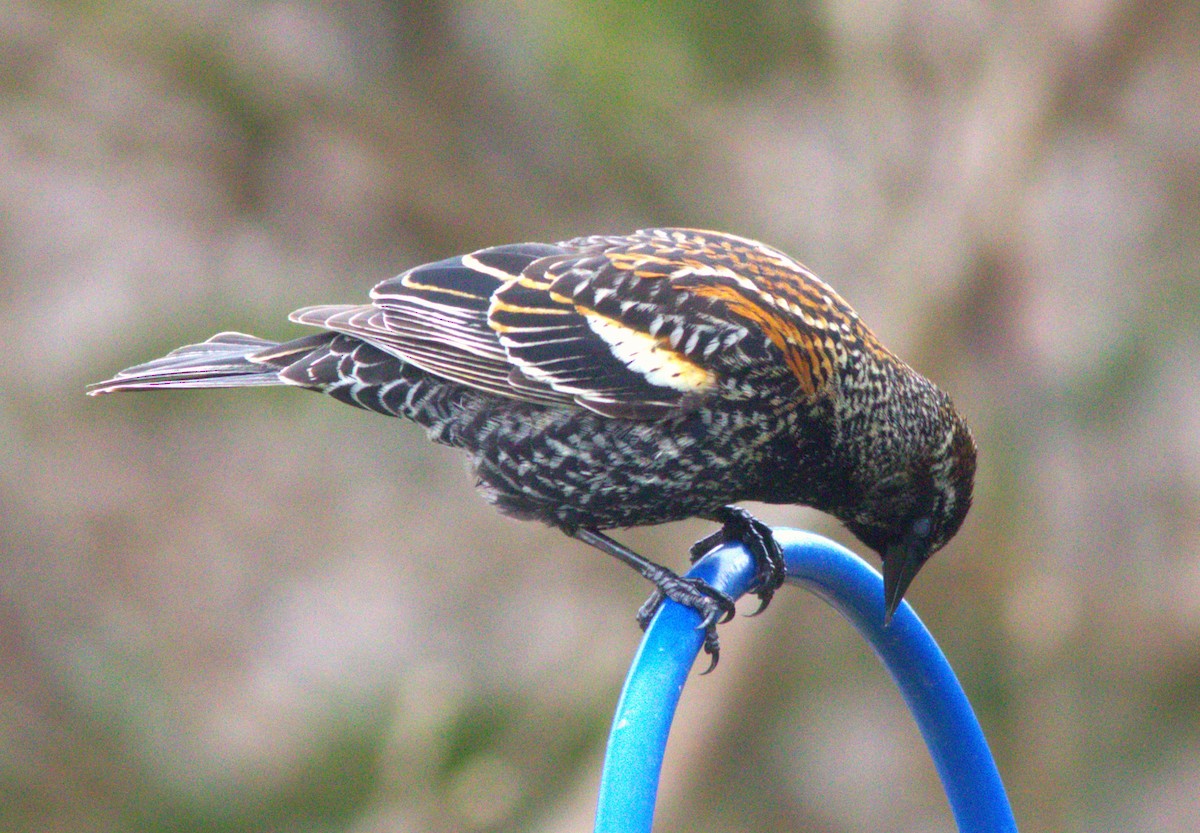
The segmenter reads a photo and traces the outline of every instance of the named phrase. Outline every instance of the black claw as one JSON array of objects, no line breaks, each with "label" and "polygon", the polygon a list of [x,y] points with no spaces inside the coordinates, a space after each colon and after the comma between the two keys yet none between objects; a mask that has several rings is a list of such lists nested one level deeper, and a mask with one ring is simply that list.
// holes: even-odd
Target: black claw
[{"label": "black claw", "polygon": [[715,630],[716,626],[730,621],[733,615],[733,609],[731,605],[727,610],[719,602],[706,611],[699,611],[703,614],[703,619],[695,628],[703,631]]},{"label": "black claw", "polygon": [[645,631],[654,615],[657,611],[666,597],[657,587],[651,594],[639,608],[636,614],[636,620],[642,631]]},{"label": "black claw", "polygon": [[719,642],[716,627],[731,620],[736,612],[735,603],[728,595],[714,588],[706,582],[697,578],[673,576],[660,584],[638,610],[637,617],[638,623],[644,631],[666,597],[698,612],[702,618],[696,629],[704,631],[704,650],[711,658],[709,666],[703,673],[707,674],[715,668],[719,659]]},{"label": "black claw", "polygon": [[750,553],[756,562],[757,573],[754,591],[759,600],[759,607],[749,616],[756,616],[767,608],[776,590],[783,584],[786,577],[786,566],[781,547],[776,541],[770,527],[755,518],[748,511],[736,506],[724,506],[713,513],[712,519],[722,524],[722,529],[696,542],[691,549],[692,561],[697,560],[715,547],[728,542],[741,543]]},{"label": "black claw", "polygon": [[705,634],[704,647],[705,652],[709,655],[710,661],[708,667],[700,675],[706,675],[715,669],[718,665],[720,652],[719,642],[715,627],[711,627]]}]

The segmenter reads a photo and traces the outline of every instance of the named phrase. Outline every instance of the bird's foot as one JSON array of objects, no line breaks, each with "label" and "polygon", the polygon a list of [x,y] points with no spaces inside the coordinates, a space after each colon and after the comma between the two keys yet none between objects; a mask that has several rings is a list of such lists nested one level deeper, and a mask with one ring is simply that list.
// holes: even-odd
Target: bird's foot
[{"label": "bird's foot", "polygon": [[632,567],[653,583],[656,589],[638,611],[636,619],[644,631],[665,597],[699,612],[702,620],[696,629],[704,631],[704,648],[711,658],[710,665],[703,673],[708,673],[716,667],[719,657],[719,643],[715,627],[732,619],[736,607],[732,598],[698,578],[684,577],[639,555],[596,529],[587,527],[563,528],[568,534],[609,554]]},{"label": "bird's foot", "polygon": [[759,606],[750,616],[758,615],[767,608],[776,590],[783,584],[786,577],[786,565],[782,551],[769,526],[755,518],[748,511],[736,506],[723,506],[711,515],[711,519],[722,524],[722,528],[696,542],[691,548],[691,558],[694,563],[715,548],[725,543],[737,542],[743,545],[754,559],[757,570],[754,591],[759,599]]},{"label": "bird's foot", "polygon": [[735,613],[735,604],[733,599],[701,579],[677,575],[672,573],[656,581],[656,588],[637,613],[637,622],[644,631],[666,597],[697,612],[702,616],[696,630],[704,630],[704,650],[710,657],[709,667],[702,674],[710,673],[718,664],[720,651],[717,626],[729,621]]}]

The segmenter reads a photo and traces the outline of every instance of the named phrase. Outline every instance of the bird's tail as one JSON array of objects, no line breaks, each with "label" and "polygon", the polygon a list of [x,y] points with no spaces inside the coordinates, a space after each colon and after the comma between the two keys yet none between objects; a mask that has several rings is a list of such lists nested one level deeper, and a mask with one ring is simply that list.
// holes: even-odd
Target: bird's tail
[{"label": "bird's tail", "polygon": [[[160,358],[121,371],[112,378],[89,386],[89,396],[128,390],[150,390],[164,388],[224,388],[284,384],[279,375],[281,368],[279,343],[236,332],[222,332],[201,343],[181,347]],[[295,350],[283,351],[294,356]],[[313,349],[308,345],[302,352]],[[281,347],[292,347],[291,343]]]}]

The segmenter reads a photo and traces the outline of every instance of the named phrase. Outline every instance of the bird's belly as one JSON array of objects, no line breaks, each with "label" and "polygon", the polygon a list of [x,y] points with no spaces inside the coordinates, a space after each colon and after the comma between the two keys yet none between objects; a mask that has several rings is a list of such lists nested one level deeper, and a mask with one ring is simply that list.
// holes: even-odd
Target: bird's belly
[{"label": "bird's belly", "polygon": [[481,493],[503,513],[546,522],[557,526],[609,528],[654,524],[708,514],[719,506],[758,496],[765,471],[761,426],[732,422],[725,416],[696,412],[673,419],[651,422],[616,420],[587,412],[547,409],[515,419],[496,418],[492,429],[473,450],[473,463]]}]

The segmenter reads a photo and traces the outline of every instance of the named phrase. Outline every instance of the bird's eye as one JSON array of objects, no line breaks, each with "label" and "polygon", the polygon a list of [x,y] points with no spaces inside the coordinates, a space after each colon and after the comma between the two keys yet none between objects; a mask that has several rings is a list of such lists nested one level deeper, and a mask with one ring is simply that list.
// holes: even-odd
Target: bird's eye
[{"label": "bird's eye", "polygon": [[912,534],[919,538],[928,538],[932,531],[932,520],[928,517],[921,517],[914,521],[911,528]]}]

